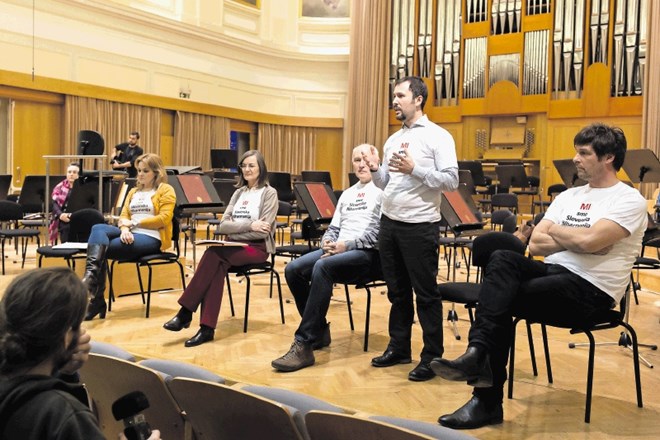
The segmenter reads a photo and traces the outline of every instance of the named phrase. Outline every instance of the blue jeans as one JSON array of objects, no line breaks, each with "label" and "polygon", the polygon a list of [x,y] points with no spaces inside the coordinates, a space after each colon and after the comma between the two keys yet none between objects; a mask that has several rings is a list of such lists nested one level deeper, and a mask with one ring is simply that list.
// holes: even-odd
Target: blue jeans
[{"label": "blue jeans", "polygon": [[88,240],[88,244],[98,244],[107,246],[106,258],[122,261],[127,261],[145,255],[159,253],[161,244],[160,240],[154,238],[143,234],[134,234],[134,242],[130,244],[121,243],[120,236],[121,232],[119,227],[105,224],[98,224],[93,226]]},{"label": "blue jeans", "polygon": [[293,295],[302,320],[295,334],[295,339],[311,344],[320,339],[326,324],[325,318],[331,298],[334,283],[344,283],[351,284],[368,278],[373,271],[374,266],[379,264],[378,252],[374,250],[351,250],[338,254],[321,258],[323,251],[319,249],[304,255],[288,263],[285,268],[285,279]]},{"label": "blue jeans", "polygon": [[[409,356],[411,352],[411,338],[415,307],[423,333],[423,348],[420,356],[422,361],[429,362],[436,357],[441,357],[443,353],[443,329],[442,300],[437,291],[437,277],[439,254],[439,223],[406,223],[390,219],[382,214],[379,236],[379,249],[383,274],[388,290],[388,298],[391,304],[389,319],[389,330],[390,340],[387,348],[402,356]],[[413,302],[413,289],[417,300]]]}]

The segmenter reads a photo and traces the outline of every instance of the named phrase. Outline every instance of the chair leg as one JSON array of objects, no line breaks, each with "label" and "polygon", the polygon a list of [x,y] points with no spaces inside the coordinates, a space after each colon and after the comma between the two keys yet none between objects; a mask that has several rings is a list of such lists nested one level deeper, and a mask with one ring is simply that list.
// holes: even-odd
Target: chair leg
[{"label": "chair leg", "polygon": [[282,324],[285,324],[285,321],[283,305],[283,301],[281,285],[280,277],[278,272],[273,269],[271,271],[271,277],[273,273],[274,274],[277,280],[279,303],[281,316],[281,320]]},{"label": "chair leg", "polygon": [[366,313],[365,320],[364,341],[364,345],[363,350],[366,352],[368,349],[369,336],[370,320],[371,296],[371,292],[369,287],[365,285],[365,289],[367,294]]},{"label": "chair leg", "polygon": [[[147,265],[149,273],[148,280],[148,289],[147,296],[146,309],[146,313],[145,317],[149,319],[150,309],[150,305],[152,286],[152,269],[151,265]],[[143,295],[143,304],[144,302],[144,293]]]},{"label": "chair leg", "polygon": [[251,283],[249,275],[245,274],[246,282],[247,282],[246,287],[245,311],[244,314],[244,326],[243,330],[245,334],[247,332],[248,324],[249,303],[250,289],[250,285]]},{"label": "chair leg", "polygon": [[136,270],[137,272],[140,289],[143,305],[145,304],[144,288],[143,285],[140,268],[140,265],[136,263]]},{"label": "chair leg", "polygon": [[112,304],[115,300],[114,290],[113,285],[114,265],[115,267],[116,260],[113,260],[108,269],[109,287],[108,309],[108,311],[111,311],[112,305]]},{"label": "chair leg", "polygon": [[183,290],[185,290],[186,286],[185,279],[185,275],[183,265],[177,259],[176,263],[179,267]]},{"label": "chair leg", "polygon": [[515,355],[516,333],[516,327],[521,318],[515,318],[513,321],[511,339],[509,362],[508,387],[508,399],[513,399],[513,389],[515,366],[514,364],[515,360]]},{"label": "chair leg", "polygon": [[532,334],[532,328],[530,322],[526,321],[527,334],[528,338],[528,342],[530,353],[532,368],[534,376],[538,376],[538,371],[536,362],[534,341]]},{"label": "chair leg", "polygon": [[547,329],[545,324],[541,324],[541,326],[544,348],[544,353],[546,361],[546,368],[548,379],[548,381],[551,385],[553,382],[553,377],[551,364],[550,357],[549,347],[547,335]]},{"label": "chair leg", "polygon": [[458,331],[457,324],[458,318],[457,314],[455,310],[455,303],[452,302],[452,307],[450,311],[449,309],[447,316],[447,321],[451,322],[453,332],[456,340],[460,340],[462,338],[461,337]]},{"label": "chair leg", "polygon": [[227,272],[227,274],[225,278],[225,284],[227,291],[228,297],[229,297],[231,316],[234,317],[235,313],[233,299],[230,282],[229,274]]},{"label": "chair leg", "polygon": [[586,392],[585,413],[585,423],[590,423],[591,406],[593,385],[593,375],[595,352],[595,343],[593,335],[588,331],[583,331],[589,340],[589,352],[588,363],[587,386]]},{"label": "chair leg", "polygon": [[639,362],[640,358],[639,353],[639,345],[636,333],[634,329],[627,323],[622,321],[620,324],[628,330],[631,341],[632,348],[633,352],[633,362],[635,378],[637,401],[638,407],[642,408],[643,406],[641,385],[640,366]]},{"label": "chair leg", "polygon": [[345,286],[345,290],[346,300],[348,312],[350,327],[351,331],[354,331],[354,324],[353,320],[351,303],[348,285],[346,283]]}]

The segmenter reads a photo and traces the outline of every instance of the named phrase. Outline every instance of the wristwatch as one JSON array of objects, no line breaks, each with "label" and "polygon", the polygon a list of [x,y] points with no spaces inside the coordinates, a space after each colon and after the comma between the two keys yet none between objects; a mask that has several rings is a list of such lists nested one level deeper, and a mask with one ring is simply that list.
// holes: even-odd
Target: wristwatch
[{"label": "wristwatch", "polygon": [[129,229],[132,230],[138,226],[139,224],[140,223],[136,220],[131,220],[131,227],[130,225]]}]

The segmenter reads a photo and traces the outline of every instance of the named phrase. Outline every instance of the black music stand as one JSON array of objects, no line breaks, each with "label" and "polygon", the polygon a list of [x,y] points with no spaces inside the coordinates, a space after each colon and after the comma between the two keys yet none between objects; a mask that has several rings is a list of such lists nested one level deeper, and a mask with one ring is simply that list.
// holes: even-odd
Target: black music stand
[{"label": "black music stand", "polygon": [[210,151],[211,167],[214,169],[238,169],[238,154],[237,150],[227,149],[211,149]]},{"label": "black music stand", "polygon": [[655,183],[660,182],[660,162],[654,152],[648,149],[638,149],[636,150],[628,150],[622,167],[633,183]]},{"label": "black music stand", "polygon": [[[45,196],[46,192],[46,175],[29,175],[26,176],[22,186],[18,201],[22,207],[24,213],[41,213],[45,212],[45,200],[49,200],[51,198]],[[59,175],[61,176],[50,176],[51,178],[56,179],[58,183],[66,178],[66,176]]]},{"label": "black music stand", "polygon": [[524,188],[529,186],[529,182],[523,164],[514,164],[510,165],[497,165],[495,169],[498,179],[498,185],[501,187],[508,188],[513,187]]},{"label": "black music stand", "polygon": [[112,184],[113,178],[109,175],[102,176],[103,184],[103,192],[104,198],[102,206],[99,206],[98,200],[99,194],[99,180],[98,176],[90,174],[84,179],[79,179],[74,182],[67,204],[66,212],[72,213],[82,209],[90,208],[98,210],[103,213],[107,213],[112,212],[114,197],[117,195],[118,189],[115,190],[113,195]]},{"label": "black music stand", "polygon": [[487,186],[492,183],[490,179],[485,176],[483,169],[482,163],[478,161],[458,161],[458,166],[459,170],[466,170],[471,172],[472,178],[476,186]]},{"label": "black music stand", "polygon": [[559,160],[553,160],[553,163],[559,174],[564,184],[567,188],[583,186],[588,183],[584,180],[579,178],[577,173],[577,169],[572,159],[561,159]]}]

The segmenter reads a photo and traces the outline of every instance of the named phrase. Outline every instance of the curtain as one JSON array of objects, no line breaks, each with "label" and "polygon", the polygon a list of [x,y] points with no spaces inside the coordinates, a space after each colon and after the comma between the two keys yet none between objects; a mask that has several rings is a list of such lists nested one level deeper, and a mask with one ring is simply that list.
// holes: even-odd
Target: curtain
[{"label": "curtain", "polygon": [[299,175],[302,170],[310,170],[315,169],[316,132],[314,128],[308,127],[295,127],[260,123],[258,127],[258,143],[257,148],[263,155],[269,170],[286,172]]},{"label": "curtain", "polygon": [[[351,157],[352,148],[362,143],[374,144],[380,150],[388,136],[389,71],[390,13],[391,2],[378,0],[351,1],[351,20],[348,91],[347,108],[344,128],[343,157]],[[353,170],[348,169],[349,160],[343,160],[344,173]]]},{"label": "curtain", "polygon": [[93,130],[99,132],[105,141],[105,154],[110,156],[114,146],[127,140],[130,132],[137,130],[140,134],[139,145],[147,152],[160,154],[161,109],[84,97],[73,96],[67,95],[65,99],[64,110],[64,143],[63,154],[77,154],[77,138],[79,130]]},{"label": "curtain", "polygon": [[226,148],[230,141],[230,124],[227,118],[177,111],[175,116],[174,127],[173,159],[174,165],[184,166],[188,165],[195,166],[199,165],[204,170],[211,169],[210,156],[210,148]]},{"label": "curtain", "polygon": [[[660,76],[660,31],[655,30],[651,23],[660,23],[660,1],[649,1],[648,4],[649,11],[648,16],[648,41],[644,83],[644,104],[642,122],[642,144],[645,148],[650,149],[658,156],[660,156],[660,84],[657,80]],[[654,190],[658,187],[658,182],[642,184],[640,190],[646,198],[651,198]]]}]

